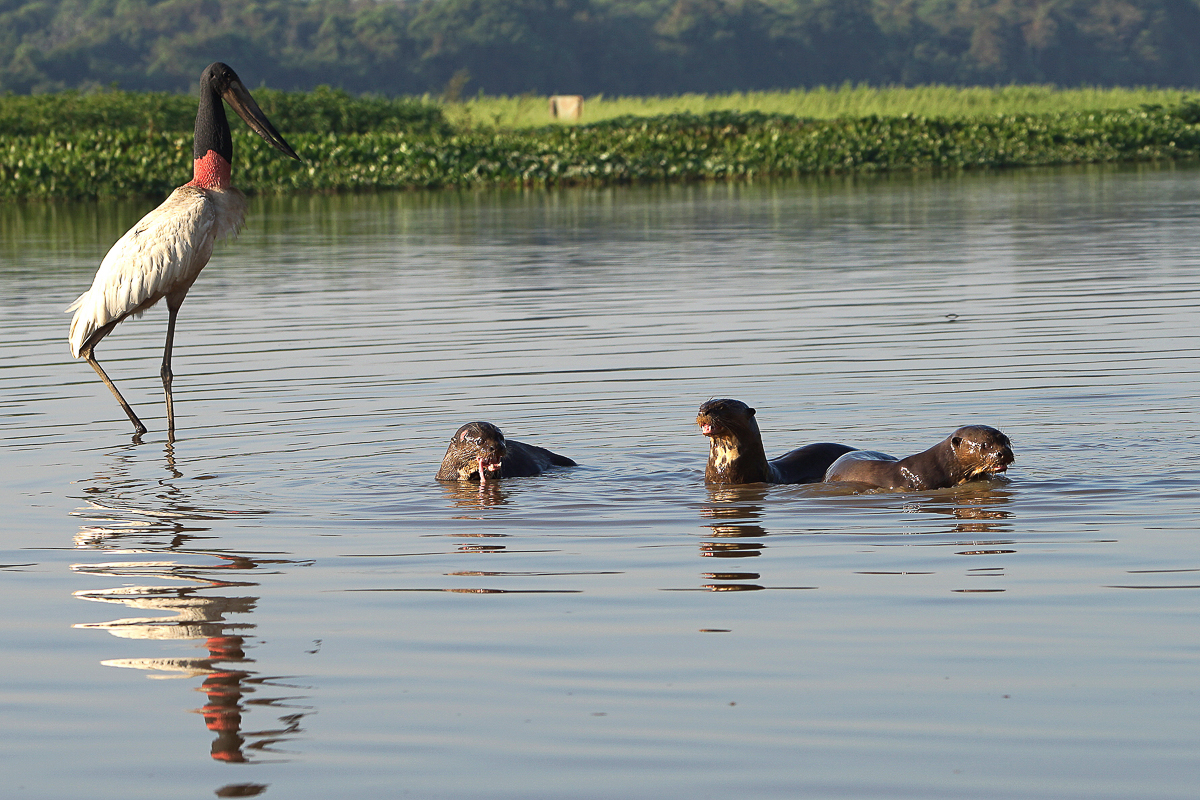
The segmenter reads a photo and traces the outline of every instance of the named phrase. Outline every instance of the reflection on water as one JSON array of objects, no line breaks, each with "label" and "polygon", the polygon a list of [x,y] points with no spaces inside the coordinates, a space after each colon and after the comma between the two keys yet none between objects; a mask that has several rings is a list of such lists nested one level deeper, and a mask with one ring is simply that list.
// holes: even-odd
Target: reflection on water
[{"label": "reflection on water", "polygon": [[[175,484],[186,477],[177,462],[172,443],[165,444],[163,466],[167,476],[150,484],[130,478],[130,450],[109,462],[105,470],[83,484],[89,507],[74,513],[85,520],[75,537],[76,553],[95,556],[70,567],[77,573],[121,582],[117,587],[74,591],[74,597],[157,614],[75,624],[76,629],[102,630],[123,639],[196,641],[205,653],[186,657],[149,656],[101,660],[102,665],[145,670],[151,678],[200,678],[199,689],[207,700],[196,712],[214,735],[210,750],[212,760],[238,763],[290,757],[281,746],[299,737],[302,719],[313,710],[306,704],[302,688],[256,671],[246,649],[263,644],[249,618],[261,598],[245,592],[258,586],[249,574],[303,566],[301,561],[199,548],[211,531],[210,523],[236,513],[248,520],[265,512],[220,510],[196,506],[189,493]],[[257,784],[237,784],[218,789],[218,796],[252,796],[267,788]],[[247,729],[244,717],[252,710],[275,717],[273,726]]]},{"label": "reflection on water", "polygon": [[761,516],[763,512],[762,503],[767,498],[770,488],[769,484],[755,484],[724,486],[705,486],[710,504],[702,510],[701,515],[717,518],[742,518],[753,519]]},{"label": "reflection on water", "polygon": [[[90,506],[85,511],[73,512],[76,516],[83,516],[90,524],[82,525],[75,537],[76,547],[107,546],[114,535],[127,544],[143,533],[150,547],[180,547],[186,542],[205,538],[203,534],[209,527],[200,523],[211,522],[235,514],[247,519],[263,515],[266,511],[246,508],[206,509],[193,505],[191,494],[176,484],[186,476],[177,468],[174,443],[164,442],[163,470],[167,475],[148,484],[142,477],[134,475],[134,465],[141,462],[136,443],[119,451],[117,456],[106,463],[104,470],[81,485]],[[211,476],[199,475],[192,480],[209,480]]]},{"label": "reflection on water", "polygon": [[[729,521],[702,525],[706,536],[720,541],[701,541],[698,554],[703,558],[751,558],[760,556],[765,546],[762,542],[740,541],[727,541],[731,539],[759,538],[768,536],[766,529],[761,525],[740,520],[753,520],[763,517],[762,505],[767,495],[767,485],[754,484],[742,486],[707,487],[709,502],[699,511],[702,518]],[[719,582],[701,584],[701,588],[710,591],[757,591],[768,587],[752,582],[761,578],[758,572],[704,572],[701,577]]]},{"label": "reflection on water", "polygon": [[[300,687],[287,685],[278,678],[263,676],[248,667],[255,662],[246,656],[247,637],[256,626],[231,616],[251,614],[258,597],[200,594],[209,589],[237,585],[250,588],[253,584],[204,579],[205,567],[139,562],[107,562],[75,565],[78,571],[120,579],[126,578],[192,581],[190,586],[125,585],[118,588],[75,592],[75,596],[86,600],[119,604],[138,610],[162,612],[164,616],[120,618],[105,622],[76,624],[75,628],[104,630],[123,639],[198,640],[206,652],[203,656],[169,658],[160,656],[102,660],[103,665],[144,670],[155,673],[149,677],[202,678],[200,689],[208,700],[198,712],[215,736],[210,749],[213,760],[244,762],[282,754],[277,746],[298,736],[302,718],[312,710],[303,704]],[[252,708],[264,708],[277,715],[278,727],[245,731],[242,717]]]},{"label": "reflection on water", "polygon": [[447,483],[443,484],[447,497],[455,507],[466,509],[483,509],[488,507],[506,505],[509,501],[509,497],[513,494],[512,490],[506,487],[502,481],[482,481],[478,483],[464,482]]},{"label": "reflection on water", "polygon": [[[31,796],[217,796],[529,798],[622,797],[802,797],[1191,798],[1199,776],[1200,725],[1183,702],[1197,682],[1195,498],[1200,486],[1193,417],[1200,390],[1193,331],[1200,328],[1200,171],[1170,168],[1104,169],[567,191],[257,198],[239,242],[218,250],[184,305],[175,360],[178,441],[166,442],[160,417],[138,444],[101,384],[66,352],[66,306],[87,285],[107,247],[147,209],[138,203],[0,206],[0,358],[6,548],[0,559],[5,618],[6,718],[23,733],[5,746]],[[890,452],[916,452],[959,424],[993,423],[1014,438],[1018,460],[1006,479],[929,492],[851,492],[824,486],[705,487],[706,441],[693,424],[697,405],[714,396],[742,396],[770,422],[768,450],[826,440]],[[559,474],[474,485],[435,482],[447,430],[481,417],[584,465]],[[105,339],[114,377],[137,407],[160,414],[161,308]]]},{"label": "reflection on water", "polygon": [[[1000,507],[1011,502],[1013,493],[1007,491],[989,491],[962,498],[963,505],[957,505],[948,511],[956,519],[961,521],[950,530],[956,533],[987,534],[1010,533],[1016,528],[1010,521],[1014,516],[1014,512]],[[936,506],[932,511],[938,513]]]}]

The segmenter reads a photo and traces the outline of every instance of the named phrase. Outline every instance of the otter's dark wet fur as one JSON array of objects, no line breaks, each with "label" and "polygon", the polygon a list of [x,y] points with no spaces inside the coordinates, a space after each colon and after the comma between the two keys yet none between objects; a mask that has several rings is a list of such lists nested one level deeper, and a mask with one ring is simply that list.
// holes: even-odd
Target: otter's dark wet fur
[{"label": "otter's dark wet fur", "polygon": [[946,488],[973,480],[987,478],[1004,472],[1015,459],[1009,438],[997,429],[980,425],[961,427],[944,440],[923,452],[900,459],[875,451],[856,451],[841,457],[830,466],[825,476],[826,481],[864,484],[872,487],[893,490],[924,490]]},{"label": "otter's dark wet fur", "polygon": [[856,449],[843,444],[819,443],[803,446],[774,459],[767,459],[755,415],[755,409],[740,401],[731,399],[713,399],[701,404],[696,421],[703,433],[710,438],[710,451],[705,474],[706,483],[719,485],[761,483],[788,484],[821,482],[827,469],[839,456]]},{"label": "otter's dark wet fur", "polygon": [[505,438],[500,428],[488,422],[471,422],[459,428],[452,438],[436,476],[438,481],[485,481],[506,478],[537,476],[552,466],[577,466],[575,461],[540,447]]}]

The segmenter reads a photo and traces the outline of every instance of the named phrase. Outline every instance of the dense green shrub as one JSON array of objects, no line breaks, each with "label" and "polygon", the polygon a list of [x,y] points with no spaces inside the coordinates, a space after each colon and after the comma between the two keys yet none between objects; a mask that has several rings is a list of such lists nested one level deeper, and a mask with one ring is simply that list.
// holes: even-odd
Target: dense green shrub
[{"label": "dense green shrub", "polygon": [[[812,121],[781,115],[726,112],[612,120],[592,125],[547,127],[517,131],[480,130],[454,133],[390,131],[352,133],[286,130],[286,136],[305,161],[299,164],[285,158],[244,128],[235,130],[235,184],[247,191],[355,191],[406,188],[597,184],[787,176],[827,172],[1000,168],[1021,166],[1200,158],[1200,127],[1187,109],[1144,108],[1134,110],[954,119],[911,116]],[[0,196],[8,199],[148,194],[160,196],[190,178],[191,136],[137,128],[100,129],[4,137],[0,158]]]},{"label": "dense green shrub", "polygon": [[[137,128],[150,132],[190,134],[194,127],[197,99],[192,96],[158,92],[144,93],[112,91],[84,94],[73,92],[43,95],[0,95],[0,136],[31,135],[100,129]],[[255,98],[279,130],[289,133],[364,133],[376,131],[427,133],[450,133],[440,106],[414,98],[353,97],[344,91],[322,87],[310,92],[287,92],[264,89],[253,90]]]}]

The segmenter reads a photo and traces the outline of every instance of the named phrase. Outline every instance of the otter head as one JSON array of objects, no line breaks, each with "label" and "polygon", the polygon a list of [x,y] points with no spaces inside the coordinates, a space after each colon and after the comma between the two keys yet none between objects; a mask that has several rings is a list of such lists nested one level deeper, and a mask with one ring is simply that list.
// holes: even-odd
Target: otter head
[{"label": "otter head", "polygon": [[755,417],[755,409],[738,400],[730,399],[712,399],[702,404],[699,409],[696,421],[704,435],[714,439],[739,439],[748,435],[761,436]]},{"label": "otter head", "polygon": [[949,441],[964,474],[963,481],[1005,472],[1015,459],[1009,438],[999,430],[986,426],[976,425],[961,427],[952,434]]},{"label": "otter head", "polygon": [[707,483],[747,483],[768,481],[769,468],[763,449],[761,436],[755,417],[755,410],[741,401],[730,399],[712,399],[700,406],[696,420],[702,433],[710,439],[710,451],[705,474]]},{"label": "otter head", "polygon": [[452,467],[460,480],[478,479],[482,482],[500,477],[503,459],[507,452],[506,442],[502,431],[495,425],[485,422],[473,422],[462,426],[454,435],[445,459],[453,461]]}]

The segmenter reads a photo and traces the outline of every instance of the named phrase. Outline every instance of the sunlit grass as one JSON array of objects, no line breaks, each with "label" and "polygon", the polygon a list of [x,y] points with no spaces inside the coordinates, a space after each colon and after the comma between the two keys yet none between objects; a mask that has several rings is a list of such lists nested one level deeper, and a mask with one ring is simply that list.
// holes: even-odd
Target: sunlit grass
[{"label": "sunlit grass", "polygon": [[[846,86],[805,90],[747,92],[718,95],[688,94],[665,97],[606,97],[599,95],[585,98],[582,124],[629,115],[646,117],[677,113],[701,114],[714,111],[760,112],[792,115],[809,119],[829,119],[911,115],[948,118],[965,118],[1001,114],[1034,114],[1131,109],[1147,104],[1176,105],[1189,93],[1175,89],[1129,88],[1086,88],[1062,89],[1047,85],[1017,85],[997,87],[958,87],[939,85],[911,87]],[[515,129],[541,126],[551,122],[548,98],[539,94],[507,97],[478,96],[459,103],[445,103],[442,107],[448,121],[459,128],[484,127]]]}]

